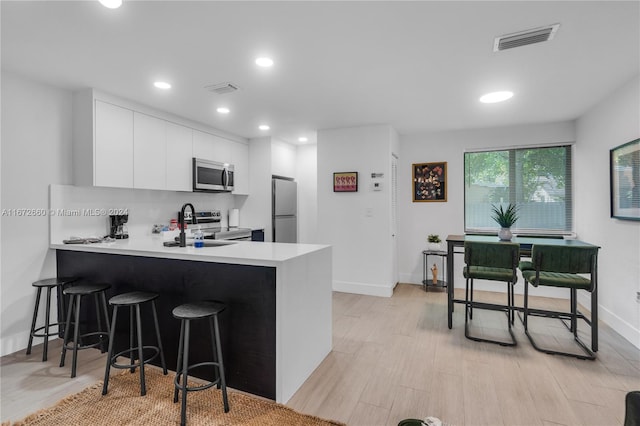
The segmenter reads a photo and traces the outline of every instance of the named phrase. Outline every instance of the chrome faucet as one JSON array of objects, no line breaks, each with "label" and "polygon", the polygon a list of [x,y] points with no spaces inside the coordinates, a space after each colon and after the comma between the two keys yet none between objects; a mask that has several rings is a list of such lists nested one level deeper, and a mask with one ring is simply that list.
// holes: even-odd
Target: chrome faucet
[{"label": "chrome faucet", "polygon": [[186,247],[186,238],[184,230],[185,228],[185,209],[190,206],[192,214],[192,224],[197,224],[197,219],[194,206],[190,203],[186,203],[182,206],[179,218],[180,225],[179,246],[182,247]]}]

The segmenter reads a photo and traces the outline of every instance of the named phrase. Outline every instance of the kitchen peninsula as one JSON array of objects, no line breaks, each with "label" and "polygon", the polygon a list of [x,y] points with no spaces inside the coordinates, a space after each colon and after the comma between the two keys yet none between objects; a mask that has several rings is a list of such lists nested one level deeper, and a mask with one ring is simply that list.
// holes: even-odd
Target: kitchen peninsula
[{"label": "kitchen peninsula", "polygon": [[[58,276],[75,276],[87,281],[111,283],[108,296],[134,290],[159,292],[158,312],[168,368],[175,369],[179,328],[179,322],[172,317],[171,310],[181,303],[197,300],[220,300],[229,306],[220,319],[227,382],[230,387],[266,397],[285,404],[331,350],[331,306],[332,280],[331,247],[322,245],[272,243],[244,241],[222,246],[198,248],[190,247],[164,247],[161,238],[153,236],[142,236],[108,243],[84,244],[66,244],[52,239],[50,247],[56,250]],[[193,332],[191,364],[211,358],[211,348],[204,329]],[[116,336],[116,345],[124,346],[129,342]],[[89,310],[86,317],[93,318]]]}]

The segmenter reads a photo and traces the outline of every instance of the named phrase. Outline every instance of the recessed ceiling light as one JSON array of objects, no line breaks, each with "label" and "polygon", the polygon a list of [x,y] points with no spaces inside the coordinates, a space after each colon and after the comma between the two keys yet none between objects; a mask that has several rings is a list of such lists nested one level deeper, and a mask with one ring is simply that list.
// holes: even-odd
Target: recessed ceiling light
[{"label": "recessed ceiling light", "polygon": [[171,88],[171,84],[167,83],[168,82],[157,81],[155,83],[154,81],[154,86],[157,88],[166,90]]},{"label": "recessed ceiling light", "polygon": [[228,114],[230,112],[229,108],[223,107],[219,107],[218,109],[217,107],[217,112],[223,114]]},{"label": "recessed ceiling light", "polygon": [[299,137],[298,140],[300,142],[307,142],[308,140],[308,138],[306,137]]},{"label": "recessed ceiling light", "polygon": [[258,66],[263,67],[271,67],[274,63],[274,62],[271,58],[265,57],[260,57],[255,60],[255,62]]},{"label": "recessed ceiling light", "polygon": [[271,127],[265,124],[261,124],[263,125],[259,125],[259,129],[262,130],[269,130],[270,128]]},{"label": "recessed ceiling light", "polygon": [[104,6],[108,8],[113,9],[119,8],[122,4],[122,0],[99,0],[100,3]]},{"label": "recessed ceiling light", "polygon": [[497,91],[499,92],[494,92],[483,95],[479,100],[480,102],[485,103],[495,103],[504,101],[510,99],[514,94],[510,91]]}]

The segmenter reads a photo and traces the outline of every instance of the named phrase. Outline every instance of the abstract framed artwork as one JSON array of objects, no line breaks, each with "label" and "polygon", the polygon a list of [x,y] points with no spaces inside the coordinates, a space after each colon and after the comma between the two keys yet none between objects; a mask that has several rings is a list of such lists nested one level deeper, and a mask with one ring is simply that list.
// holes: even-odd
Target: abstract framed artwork
[{"label": "abstract framed artwork", "polygon": [[430,163],[418,163],[412,164],[412,168],[413,202],[447,202],[447,162],[432,162]]},{"label": "abstract framed artwork", "polygon": [[640,139],[637,139],[617,147],[610,150],[610,217],[625,220],[640,220]]},{"label": "abstract framed artwork", "polygon": [[333,174],[333,192],[358,192],[358,172],[338,172]]}]

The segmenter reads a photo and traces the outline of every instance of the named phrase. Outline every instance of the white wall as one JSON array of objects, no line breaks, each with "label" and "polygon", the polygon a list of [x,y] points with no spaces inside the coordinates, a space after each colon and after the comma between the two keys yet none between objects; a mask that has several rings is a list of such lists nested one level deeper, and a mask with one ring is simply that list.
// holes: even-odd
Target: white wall
[{"label": "white wall", "polygon": [[[392,148],[395,132],[389,125],[323,130],[318,132],[317,156],[318,218],[318,242],[333,245],[334,290],[383,296],[391,296],[394,285],[392,259],[391,216],[389,206],[391,202],[390,181]],[[358,193],[333,193],[333,172],[358,172]],[[371,189],[371,176],[373,172],[385,173],[383,191],[375,192]]]},{"label": "white wall", "polygon": [[[398,175],[398,215],[399,219],[398,236],[400,281],[408,283],[422,283],[422,252],[426,247],[428,234],[438,234],[444,242],[448,234],[464,234],[464,184],[463,155],[466,149],[495,148],[560,143],[573,143],[575,139],[575,126],[573,121],[567,122],[483,129],[477,129],[406,136],[401,137],[400,157]],[[447,202],[412,202],[412,163],[418,163],[447,161]],[[456,287],[464,287],[462,276],[462,258],[455,258]],[[556,289],[540,289],[534,289],[531,294],[558,295]],[[475,288],[495,290],[495,285],[486,287],[480,281]],[[523,286],[518,285],[515,291],[522,292]]]},{"label": "white wall", "polygon": [[585,114],[577,122],[577,145],[575,163],[576,229],[581,237],[602,247],[599,256],[599,312],[602,319],[640,349],[640,304],[636,300],[636,292],[640,291],[640,222],[610,219],[609,150],[615,147],[640,137],[640,77],[636,77]]},{"label": "white wall", "polygon": [[317,222],[317,145],[312,145],[303,145],[297,147],[295,176],[298,183],[298,241],[301,243],[318,243]]},{"label": "white wall", "polygon": [[[70,92],[54,88],[30,81],[9,73],[2,72],[2,109],[1,113],[2,185],[1,199],[2,209],[46,209],[48,205],[48,188],[50,183],[70,184],[72,179],[71,155],[72,123],[72,96]],[[49,239],[48,217],[44,216],[32,217],[2,215],[0,298],[2,323],[0,333],[0,356],[26,347],[36,290],[30,284],[39,279],[55,276],[55,255],[48,247]]]},{"label": "white wall", "polygon": [[271,159],[271,167],[272,175],[274,175],[291,178],[296,178],[296,159],[297,155],[295,146],[286,142],[276,138],[271,138],[271,145],[272,152]]}]

